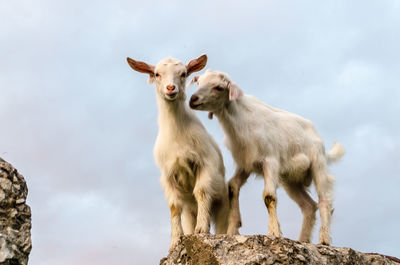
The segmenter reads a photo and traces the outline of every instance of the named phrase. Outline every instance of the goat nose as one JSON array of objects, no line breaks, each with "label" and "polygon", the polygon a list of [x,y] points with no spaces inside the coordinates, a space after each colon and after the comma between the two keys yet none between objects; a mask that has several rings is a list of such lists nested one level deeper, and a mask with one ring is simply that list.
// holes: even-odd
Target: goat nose
[{"label": "goat nose", "polygon": [[172,91],[171,92],[175,90],[175,85],[167,85],[166,87],[168,91]]},{"label": "goat nose", "polygon": [[194,102],[198,100],[199,97],[198,96],[194,94],[194,95],[191,96],[190,101],[190,102]]},{"label": "goat nose", "polygon": [[197,95],[193,94],[190,99],[189,104],[190,106],[194,106],[193,103],[195,103],[199,98]]}]

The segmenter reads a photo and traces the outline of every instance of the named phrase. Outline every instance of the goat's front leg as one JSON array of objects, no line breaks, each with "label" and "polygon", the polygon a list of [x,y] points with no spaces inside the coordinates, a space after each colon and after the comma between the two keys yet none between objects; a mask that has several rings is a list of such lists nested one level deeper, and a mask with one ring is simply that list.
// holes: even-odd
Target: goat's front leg
[{"label": "goat's front leg", "polygon": [[196,209],[195,207],[194,209],[190,206],[187,205],[183,207],[182,214],[182,223],[183,231],[185,235],[189,234],[193,234],[195,229],[196,223],[196,218],[197,214]]},{"label": "goat's front leg", "polygon": [[170,249],[171,249],[176,245],[178,241],[180,236],[183,235],[183,231],[182,227],[181,220],[182,207],[177,205],[178,204],[172,204],[168,207],[170,208],[171,220],[171,238]]},{"label": "goat's front leg", "polygon": [[212,201],[212,195],[213,191],[212,182],[212,178],[207,171],[203,170],[198,176],[198,178],[196,181],[196,185],[193,191],[193,194],[196,200],[198,209],[197,210],[197,218],[195,230],[195,233],[210,233],[210,216]]},{"label": "goat's front leg", "polygon": [[174,247],[178,241],[180,236],[183,235],[182,222],[181,224],[182,205],[182,201],[180,200],[177,192],[173,185],[171,185],[170,178],[170,174],[162,174],[160,180],[162,186],[167,200],[170,212],[171,224],[171,235],[170,250]]},{"label": "goat's front leg", "polygon": [[195,233],[209,233],[210,231],[210,215],[211,203],[211,199],[209,195],[205,189],[201,188],[195,192],[194,195],[198,204],[198,209],[197,220],[195,229]]},{"label": "goat's front leg", "polygon": [[242,226],[241,219],[239,201],[239,197],[240,189],[244,184],[247,180],[250,174],[245,171],[245,170],[241,168],[237,168],[235,174],[230,180],[228,185],[229,191],[229,200],[230,208],[228,220],[228,225],[227,234],[234,235],[239,233],[239,228]]},{"label": "goat's front leg", "polygon": [[268,236],[272,236],[281,237],[281,233],[280,226],[277,215],[277,201],[276,190],[278,185],[279,179],[279,163],[276,159],[272,158],[268,158],[263,162],[264,184],[263,199],[268,211],[269,216],[268,221]]}]

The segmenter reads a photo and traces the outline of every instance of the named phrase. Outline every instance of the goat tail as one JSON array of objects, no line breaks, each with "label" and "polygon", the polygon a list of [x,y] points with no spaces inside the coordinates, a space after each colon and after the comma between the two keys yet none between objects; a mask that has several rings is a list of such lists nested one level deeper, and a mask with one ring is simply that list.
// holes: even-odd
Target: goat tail
[{"label": "goat tail", "polygon": [[345,154],[345,150],[343,146],[338,142],[334,142],[333,147],[326,153],[327,163],[330,164],[334,162],[336,162]]}]

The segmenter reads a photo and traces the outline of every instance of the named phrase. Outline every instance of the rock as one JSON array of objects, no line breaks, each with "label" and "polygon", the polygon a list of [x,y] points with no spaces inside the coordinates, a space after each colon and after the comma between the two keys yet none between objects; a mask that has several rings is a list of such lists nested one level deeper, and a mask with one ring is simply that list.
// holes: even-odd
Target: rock
[{"label": "rock", "polygon": [[26,183],[22,175],[20,175],[14,167],[2,159],[0,157],[0,265],[26,265],[28,262],[28,258],[32,247],[31,238],[31,210],[29,206],[25,204],[28,191]]},{"label": "rock", "polygon": [[373,253],[368,254],[355,251],[350,248],[343,248],[303,243],[285,238],[271,238],[263,235],[247,236],[240,235],[236,236],[200,234],[201,235],[192,235],[182,236],[177,244],[169,253],[168,257],[164,258],[160,261],[160,265],[174,265],[178,264],[187,265],[238,265],[295,264],[369,264],[373,265],[394,264],[400,264],[400,260],[396,258],[379,254]]}]

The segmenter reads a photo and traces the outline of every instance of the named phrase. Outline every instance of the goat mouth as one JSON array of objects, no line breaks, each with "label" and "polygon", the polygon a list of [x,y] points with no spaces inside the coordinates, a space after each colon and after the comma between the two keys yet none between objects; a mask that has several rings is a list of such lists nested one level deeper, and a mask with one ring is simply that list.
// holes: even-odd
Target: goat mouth
[{"label": "goat mouth", "polygon": [[189,103],[191,104],[189,104],[192,109],[195,109],[204,104],[202,103],[200,103],[196,104],[192,102]]},{"label": "goat mouth", "polygon": [[174,93],[169,93],[171,94],[166,93],[165,96],[168,100],[174,100],[177,96],[178,93],[176,92]]}]

